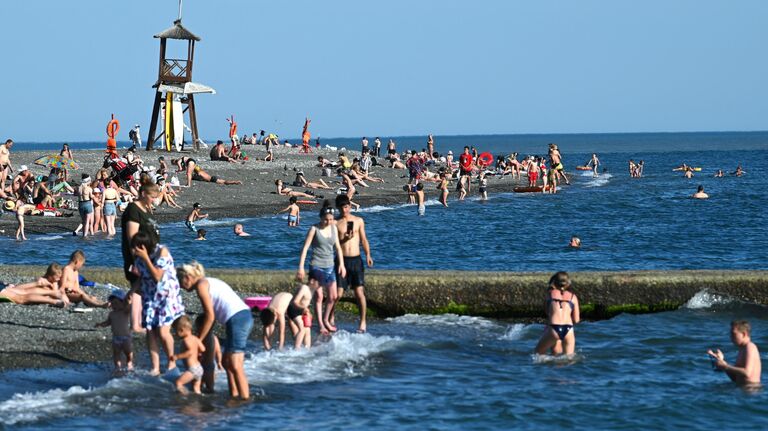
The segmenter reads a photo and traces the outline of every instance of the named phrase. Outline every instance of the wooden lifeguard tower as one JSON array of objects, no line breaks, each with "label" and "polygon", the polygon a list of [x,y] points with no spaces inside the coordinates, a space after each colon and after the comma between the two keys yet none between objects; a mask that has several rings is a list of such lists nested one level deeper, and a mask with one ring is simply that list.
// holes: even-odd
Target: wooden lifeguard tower
[{"label": "wooden lifeguard tower", "polygon": [[[178,19],[174,21],[173,26],[155,35],[154,38],[160,38],[160,48],[158,78],[156,82],[152,87],[156,89],[146,149],[152,150],[156,141],[164,136],[165,148],[170,151],[173,146],[172,140],[176,141],[176,148],[179,149],[185,128],[190,131],[194,150],[198,150],[200,141],[198,135],[198,129],[195,108],[194,94],[207,93],[215,94],[215,89],[204,85],[192,82],[192,77],[195,42],[200,42],[200,38],[181,25],[181,5]],[[182,59],[166,58],[167,43],[169,39],[187,41],[186,58]],[[157,123],[162,108],[165,113],[165,119],[161,133],[156,135],[158,129]],[[185,113],[189,115],[189,125],[188,129],[183,121]]]}]

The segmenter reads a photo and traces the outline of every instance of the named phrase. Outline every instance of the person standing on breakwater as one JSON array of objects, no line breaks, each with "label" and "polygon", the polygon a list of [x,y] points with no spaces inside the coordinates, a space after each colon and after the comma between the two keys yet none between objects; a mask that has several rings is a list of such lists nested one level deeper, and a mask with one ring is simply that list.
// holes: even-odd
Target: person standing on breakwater
[{"label": "person standing on breakwater", "polygon": [[730,337],[733,344],[739,348],[738,356],[734,365],[728,364],[722,352],[718,349],[706,351],[714,360],[713,365],[718,370],[725,371],[729,378],[734,382],[741,385],[752,385],[759,384],[761,380],[761,361],[759,351],[757,347],[751,340],[751,327],[748,321],[744,320],[731,321],[731,332]]},{"label": "person standing on breakwater", "polygon": [[[466,177],[466,191],[468,194],[471,190],[471,183],[470,181],[473,164],[473,158],[470,152],[470,148],[467,146],[465,146],[463,152],[459,157],[459,163],[460,173],[459,184],[462,184],[463,177]],[[446,202],[443,203],[447,208],[447,192],[446,195]]]},{"label": "person standing on breakwater", "polygon": [[580,321],[580,312],[578,299],[571,289],[571,283],[567,272],[556,272],[550,279],[545,304],[548,324],[535,349],[535,353],[541,355],[547,354],[551,350],[552,355],[572,355],[575,350],[575,335],[572,327]]},{"label": "person standing on breakwater", "polygon": [[174,341],[171,332],[171,326],[175,320],[184,314],[184,308],[180,294],[180,288],[176,273],[172,256],[167,248],[157,243],[157,237],[143,232],[137,232],[130,241],[131,252],[134,256],[134,271],[141,278],[142,300],[142,325],[147,334],[147,344],[149,349],[152,369],[150,374],[159,375],[160,371],[159,343],[161,343],[168,359],[167,371],[176,368],[176,364],[172,357],[174,353]]},{"label": "person standing on breakwater", "polygon": [[84,227],[83,232],[83,237],[87,237],[89,234],[94,235],[94,214],[93,191],[90,185],[91,179],[88,174],[82,174],[82,182],[78,189],[78,208],[82,223]]},{"label": "person standing on breakwater", "polygon": [[[337,268],[338,274],[342,277],[346,277],[346,270],[343,259],[343,255],[336,226],[334,222],[334,211],[327,199],[320,211],[320,222],[310,228],[305,239],[300,257],[297,275],[297,280],[303,283],[305,274],[304,265],[309,248],[312,247],[312,256],[310,261],[309,282],[313,289],[317,289],[316,309],[319,327],[321,334],[328,335],[329,331],[335,332],[336,328],[330,324],[330,314],[336,301],[337,291],[337,282],[334,270],[334,251],[336,252]],[[328,305],[324,314],[322,309],[323,297],[323,287],[327,289]]]},{"label": "person standing on breakwater", "polygon": [[[253,324],[253,319],[249,308],[230,286],[223,281],[215,278],[206,277],[203,266],[195,261],[177,268],[177,273],[180,285],[186,291],[195,291],[201,303],[205,318],[198,334],[198,339],[205,340],[211,330],[215,320],[226,327],[226,341],[224,347],[223,364],[227,374],[230,396],[233,398],[248,399],[250,395],[247,377],[243,368],[246,346]],[[204,363],[203,367],[213,365]]]},{"label": "person standing on breakwater", "polygon": [[10,160],[10,151],[14,143],[12,139],[7,139],[5,143],[0,146],[0,197],[6,197],[5,184],[8,177],[13,171],[13,169]]},{"label": "person standing on breakwater", "polygon": [[562,156],[556,144],[551,143],[549,146],[550,170],[554,172],[558,180],[561,175],[566,185],[570,185],[569,181],[564,171],[564,167],[562,163]]},{"label": "person standing on breakwater", "polygon": [[125,277],[131,286],[129,294],[133,295],[131,299],[132,319],[132,328],[134,332],[145,332],[141,325],[142,303],[141,296],[141,287],[138,274],[133,272],[134,257],[132,253],[130,244],[132,239],[138,232],[142,232],[152,237],[155,243],[159,243],[160,239],[158,227],[152,211],[152,202],[160,194],[156,184],[146,183],[140,187],[138,199],[128,204],[121,218],[121,244],[124,263],[123,267]]},{"label": "person standing on breakwater", "polygon": [[591,166],[593,171],[593,174],[596,178],[599,174],[598,173],[598,168],[601,164],[600,160],[599,159],[595,153],[593,153],[591,158],[586,164],[587,167]]},{"label": "person standing on breakwater", "polygon": [[[339,280],[339,290],[337,299],[344,295],[344,290],[348,288],[352,289],[357,299],[360,316],[360,323],[357,333],[365,333],[367,329],[366,321],[367,305],[364,289],[364,268],[360,251],[361,245],[366,257],[366,263],[369,268],[373,266],[373,260],[371,256],[370,247],[365,230],[365,223],[362,218],[351,214],[352,205],[346,195],[338,195],[335,202],[340,215],[336,223],[346,274],[341,276]],[[331,323],[334,324],[333,309],[331,309]],[[335,308],[335,302],[329,306]]]}]

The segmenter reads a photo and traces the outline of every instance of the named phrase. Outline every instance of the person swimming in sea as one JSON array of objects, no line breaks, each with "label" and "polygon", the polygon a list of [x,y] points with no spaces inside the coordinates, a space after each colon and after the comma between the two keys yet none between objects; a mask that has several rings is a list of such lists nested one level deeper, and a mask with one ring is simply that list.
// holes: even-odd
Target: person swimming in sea
[{"label": "person swimming in sea", "polygon": [[572,355],[575,351],[575,337],[573,326],[580,322],[580,311],[578,298],[573,291],[568,273],[562,271],[554,274],[550,279],[545,301],[545,311],[547,315],[547,325],[535,349],[535,353],[541,355],[549,353],[556,355]]}]

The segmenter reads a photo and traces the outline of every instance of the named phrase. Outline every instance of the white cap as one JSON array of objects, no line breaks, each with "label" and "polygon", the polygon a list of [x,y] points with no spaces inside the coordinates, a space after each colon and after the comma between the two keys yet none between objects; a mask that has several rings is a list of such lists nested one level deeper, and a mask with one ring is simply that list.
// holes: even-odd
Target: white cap
[{"label": "white cap", "polygon": [[27,171],[28,169],[29,168],[25,165],[21,165],[19,169],[19,172]]},{"label": "white cap", "polygon": [[136,125],[133,127],[138,128],[140,127],[139,124],[134,124]]}]

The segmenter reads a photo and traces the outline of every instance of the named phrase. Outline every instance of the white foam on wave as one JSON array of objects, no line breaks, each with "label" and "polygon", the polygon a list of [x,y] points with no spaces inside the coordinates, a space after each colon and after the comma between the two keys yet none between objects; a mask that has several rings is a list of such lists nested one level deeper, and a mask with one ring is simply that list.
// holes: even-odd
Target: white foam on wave
[{"label": "white foam on wave", "polygon": [[[386,211],[401,209],[411,207],[415,210],[418,208],[415,204],[405,203],[404,204],[388,205],[376,205],[369,207],[363,207],[357,210],[353,212],[360,213],[376,213]],[[436,199],[431,199],[425,200],[424,205],[426,206],[441,205],[439,201],[435,198]]]},{"label": "white foam on wave", "polygon": [[302,349],[296,350],[288,348],[283,351],[270,351],[257,354],[245,361],[245,370],[251,384],[276,383],[292,384],[345,379],[364,375],[373,364],[373,358],[384,352],[393,350],[405,342],[399,337],[381,336],[373,336],[369,334],[356,334],[340,331],[332,336],[329,341],[316,344],[310,349]]},{"label": "white foam on wave", "polygon": [[43,235],[41,236],[37,236],[33,238],[33,240],[38,241],[48,241],[64,239],[65,237],[61,235]]},{"label": "white foam on wave", "polygon": [[454,314],[428,315],[409,314],[405,315],[386,319],[393,323],[410,325],[425,326],[445,326],[481,328],[495,328],[499,326],[492,321],[481,317],[471,316],[462,316]]},{"label": "white foam on wave", "polygon": [[689,300],[683,306],[683,308],[694,309],[704,309],[714,307],[712,306],[727,304],[733,301],[733,299],[710,292],[706,289],[698,292]]},{"label": "white foam on wave", "polygon": [[531,355],[532,362],[535,364],[565,365],[571,365],[582,361],[586,358],[582,354],[576,353],[569,355],[540,355],[535,353]]},{"label": "white foam on wave", "polygon": [[613,176],[609,173],[605,173],[601,174],[597,177],[593,177],[591,173],[588,175],[593,178],[584,185],[587,187],[600,187],[606,185]]},{"label": "white foam on wave", "polygon": [[514,341],[522,339],[535,325],[521,324],[523,323],[517,323],[507,327],[506,331],[500,338],[500,340],[510,341]]},{"label": "white foam on wave", "polygon": [[0,403],[0,423],[7,425],[34,422],[42,419],[49,420],[60,417],[67,417],[75,415],[91,415],[130,408],[140,398],[144,397],[148,394],[154,394],[166,398],[170,396],[175,389],[172,384],[157,378],[145,376],[147,378],[137,377],[122,378],[110,380],[106,385],[95,388],[84,388],[80,386],[73,386],[67,389],[54,389],[29,393],[15,393],[11,398]]}]

